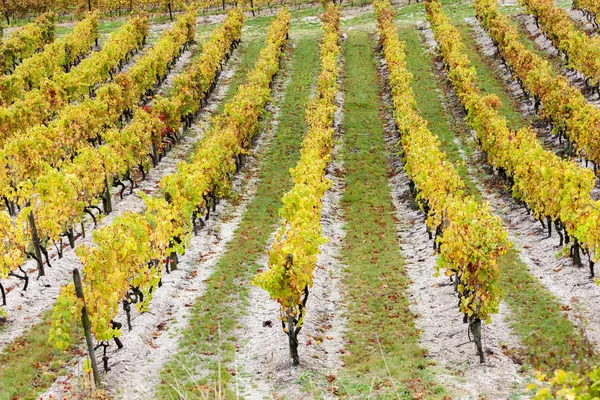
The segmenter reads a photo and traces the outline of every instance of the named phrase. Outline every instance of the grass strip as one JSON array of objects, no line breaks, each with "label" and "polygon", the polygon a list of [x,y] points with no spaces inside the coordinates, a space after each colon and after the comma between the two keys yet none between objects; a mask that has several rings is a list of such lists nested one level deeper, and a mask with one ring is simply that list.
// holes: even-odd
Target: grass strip
[{"label": "grass strip", "polygon": [[344,137],[343,157],[346,174],[346,189],[342,199],[342,205],[346,219],[346,236],[342,251],[343,261],[346,266],[344,285],[348,309],[346,315],[348,319],[345,364],[340,380],[340,391],[354,398],[398,398],[406,399],[421,398],[433,399],[442,397],[443,389],[436,385],[429,369],[425,350],[418,345],[419,334],[414,324],[415,315],[411,313],[405,291],[410,282],[405,272],[395,225],[395,212],[388,184],[388,167],[383,127],[380,115],[382,108],[371,40],[366,31],[350,30],[344,47],[346,56]]},{"label": "grass strip", "polygon": [[[52,385],[58,376],[66,372],[64,369],[72,365],[71,361],[82,355],[82,350],[76,347],[67,352],[55,349],[48,341],[49,328],[51,324],[51,309],[41,316],[39,322],[28,331],[5,347],[0,354],[0,400],[34,400],[41,393]],[[71,335],[79,338],[78,343],[82,340],[82,336],[73,325]]]},{"label": "grass strip", "polygon": [[474,38],[470,26],[465,22],[461,22],[455,24],[461,35],[461,38],[465,46],[465,50],[472,65],[477,69],[477,79],[476,83],[483,93],[494,94],[499,98],[502,103],[498,111],[502,115],[507,119],[509,128],[516,130],[528,125],[528,121],[521,114],[515,101],[509,95],[509,88],[494,70],[492,58],[483,57],[478,49],[479,47]]},{"label": "grass strip", "polygon": [[[266,46],[266,41],[261,38],[254,38],[242,49],[244,52],[242,60],[235,73],[231,81],[226,94],[224,98],[218,106],[217,111],[215,115],[221,114],[223,112],[224,106],[237,92],[238,87],[245,82],[248,71],[251,71],[259,56],[261,51]],[[244,36],[241,40],[245,40]]]},{"label": "grass strip", "polygon": [[447,123],[450,118],[439,97],[442,92],[439,79],[434,79],[433,60],[431,53],[427,51],[425,46],[414,26],[399,27],[399,35],[406,44],[406,61],[408,70],[413,76],[412,87],[420,114],[427,120],[430,130],[440,139],[440,149],[446,153],[449,160],[453,162],[466,186],[467,194],[473,196],[481,202],[481,195],[473,182],[461,157],[459,147],[455,139],[461,132],[460,125]]}]

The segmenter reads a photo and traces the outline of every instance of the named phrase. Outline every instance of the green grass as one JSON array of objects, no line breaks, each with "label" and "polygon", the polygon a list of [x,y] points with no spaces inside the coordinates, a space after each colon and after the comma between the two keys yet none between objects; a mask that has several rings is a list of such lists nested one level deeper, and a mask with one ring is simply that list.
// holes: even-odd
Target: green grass
[{"label": "green grass", "polygon": [[475,17],[475,11],[473,5],[473,0],[462,0],[458,1],[454,0],[441,0],[440,2],[444,7],[444,13],[451,19],[456,22],[461,21],[468,17]]},{"label": "green grass", "polygon": [[308,396],[312,399],[316,400],[320,400],[324,399],[324,392],[327,391],[323,388],[322,380],[323,382],[322,376],[320,376],[314,372],[309,370],[305,370],[299,374],[299,377],[293,382],[300,386],[300,391]]},{"label": "green grass", "polygon": [[98,30],[99,34],[109,34],[118,29],[124,24],[127,23],[127,19],[116,19],[114,20],[108,20],[100,21],[98,25]]},{"label": "green grass", "polygon": [[[473,4],[474,0],[459,1],[455,0],[440,0],[440,2],[444,7],[444,11],[447,16],[456,22],[463,21],[466,17],[475,17],[475,12]],[[396,20],[398,21],[415,23],[424,21],[426,19],[425,15],[424,2],[416,3],[413,0],[411,5],[397,5],[393,6],[396,13]],[[500,7],[504,13],[512,15],[513,14],[524,12],[523,8],[518,4],[500,4]]]},{"label": "green grass", "polygon": [[[121,27],[127,20],[125,19],[110,19],[106,20],[99,21],[98,26],[98,32],[99,40],[100,44],[104,43],[109,34],[115,31]],[[73,26],[56,26],[55,32],[57,38],[66,34],[73,32]]]},{"label": "green grass", "polygon": [[346,0],[343,4],[344,6],[357,7],[359,6],[364,7],[369,7],[372,2],[371,0]]},{"label": "green grass", "polygon": [[[499,284],[504,292],[504,299],[511,310],[509,321],[516,334],[520,337],[523,346],[523,350],[506,349],[516,358],[536,368],[549,371],[558,368],[572,369],[593,363],[596,358],[583,350],[585,345],[580,334],[564,313],[559,300],[544,287],[536,277],[532,276],[527,267],[521,260],[517,251],[513,249],[498,261],[502,271]],[[457,152],[456,145],[449,139],[444,139],[446,134],[466,128],[462,120],[451,125],[459,128],[450,129],[447,122],[445,127],[441,113],[442,108],[439,97],[431,95],[442,83],[431,74],[427,75],[427,68],[423,66],[425,60],[420,60],[419,56],[425,43],[418,37],[414,28],[401,29],[401,37],[407,42],[408,68],[415,76],[413,87],[420,111],[430,124],[430,128],[440,136],[442,149],[454,160]],[[480,166],[475,166],[476,178],[481,181],[485,178]],[[475,146],[472,142],[462,140],[462,147]],[[452,121],[453,115],[447,115],[445,121]],[[468,176],[462,176],[466,182],[472,179]],[[483,69],[479,67],[478,74]]]},{"label": "green grass", "polygon": [[[291,23],[290,32],[295,33],[307,33],[321,28],[321,22],[318,17],[322,14],[323,10],[318,2],[314,6],[294,11],[294,7],[289,7],[292,18]],[[375,16],[371,6],[366,6],[364,14],[356,14],[343,19],[341,23],[341,28],[352,26],[369,24],[375,26]],[[246,25],[249,30],[264,30],[270,23],[272,15],[267,8],[261,14],[250,18],[246,21]],[[355,2],[355,6],[361,5],[365,2],[361,0],[359,2]],[[343,7],[348,7],[351,3],[344,3]]]},{"label": "green grass", "polygon": [[[312,31],[321,27],[321,22],[318,18],[323,12],[322,7],[318,3],[312,7],[298,10],[294,10],[293,7],[288,7],[291,15],[291,21],[290,32],[298,32],[306,30]],[[245,23],[248,30],[264,31],[269,25],[276,14],[272,14],[267,7],[254,17],[249,17]],[[275,13],[279,10],[274,8]]]},{"label": "green grass", "polygon": [[270,24],[276,14],[264,13],[266,14],[254,17],[247,18],[245,21],[245,25],[246,29],[262,30],[266,30]]},{"label": "green grass", "polygon": [[196,31],[195,40],[199,43],[203,41],[208,39],[213,32],[220,24],[216,23],[208,23],[206,24],[197,25],[196,27]]},{"label": "green grass", "polygon": [[[113,20],[105,20],[99,21],[98,28],[99,40],[99,44],[102,45],[107,39],[109,34],[119,29],[127,20],[125,19],[117,19]],[[66,27],[61,26],[57,26],[55,31],[57,37],[64,35],[73,31],[74,27],[70,26]]]},{"label": "green grass", "polygon": [[[474,7],[471,1],[463,2],[456,2],[449,0],[442,0],[441,3],[444,4],[444,12],[452,21],[460,32],[463,42],[465,45],[465,50],[472,64],[477,69],[477,85],[481,88],[484,93],[496,94],[500,98],[501,102],[500,113],[506,117],[509,123],[509,127],[518,129],[528,124],[519,111],[517,105],[509,95],[507,87],[501,78],[496,73],[493,68],[493,60],[482,56],[478,50],[478,46],[465,19],[469,17],[475,17],[475,12]],[[396,21],[407,23],[412,23],[425,20],[425,13],[423,3],[419,3],[397,9]],[[424,43],[418,47],[425,47]],[[407,62],[411,63],[410,57]],[[442,136],[440,140],[445,140]],[[402,38],[404,41],[409,39]],[[453,157],[451,151],[450,156]]]},{"label": "green grass", "polygon": [[408,23],[412,23],[425,21],[426,17],[425,18],[426,14],[423,2],[419,3],[411,3],[413,4],[398,7],[394,7],[396,13],[395,18],[396,20]]},{"label": "green grass", "polygon": [[[217,380],[216,375],[221,365],[222,370],[233,360],[238,339],[231,337],[232,331],[238,326],[237,319],[246,311],[250,281],[257,271],[256,261],[264,252],[267,241],[279,219],[278,211],[283,194],[291,187],[291,178],[288,171],[298,160],[305,128],[304,119],[304,109],[310,94],[313,80],[319,67],[319,58],[316,38],[307,37],[298,40],[290,65],[289,72],[291,79],[282,101],[277,129],[274,138],[261,163],[257,191],[225,252],[216,265],[212,274],[208,280],[205,294],[197,300],[193,307],[189,327],[184,333],[179,352],[166,366],[161,374],[163,381],[159,388],[159,398],[169,398],[175,394],[170,385],[193,387],[193,382],[186,381],[187,374],[184,369],[196,368],[199,362],[213,374],[209,379]],[[226,382],[230,379],[229,374],[221,375],[221,381]],[[192,389],[188,393],[192,396],[200,394]]]},{"label": "green grass", "polygon": [[[223,99],[218,105],[215,115],[217,115],[223,112],[225,103],[233,98],[236,93],[238,88],[246,79],[248,73],[252,68],[259,56],[261,51],[265,46],[266,37],[263,35],[249,39],[247,34],[243,34],[237,51],[241,61],[232,77],[228,88]],[[200,141],[194,143],[188,157],[191,160],[200,142]],[[197,57],[201,56],[201,51],[197,51],[196,56]]]},{"label": "green grass", "polygon": [[[110,13],[106,12],[99,15],[100,24],[123,23],[131,16],[135,16],[139,15],[139,10],[134,10],[133,12]],[[164,10],[146,10],[150,13],[149,23],[164,23],[170,21],[169,14],[164,12]],[[57,24],[62,23],[77,22],[83,19],[83,14],[70,12],[65,14],[60,13],[55,20]],[[34,21],[35,17],[36,16],[33,15],[22,18],[11,18],[11,22],[10,27],[19,27],[25,25]],[[6,29],[6,20],[3,14],[0,24]],[[174,19],[181,15],[182,11],[173,12]]]},{"label": "green grass", "polygon": [[346,171],[346,189],[342,199],[342,205],[346,219],[346,236],[342,251],[343,261],[346,266],[344,286],[348,308],[346,315],[348,319],[344,363],[340,379],[340,389],[342,393],[359,398],[383,398],[441,398],[443,391],[432,378],[425,352],[418,344],[419,336],[414,324],[415,315],[410,312],[408,300],[404,292],[410,283],[405,272],[394,222],[394,209],[388,184],[388,168],[382,121],[380,117],[381,105],[379,97],[377,75],[369,36],[365,31],[351,30],[344,46],[346,56],[345,99],[343,131],[343,158]]},{"label": "green grass", "polygon": [[477,86],[481,89],[483,93],[497,95],[501,102],[498,112],[507,119],[509,127],[513,129],[518,129],[528,125],[528,121],[522,116],[515,101],[509,95],[509,88],[494,70],[492,58],[484,57],[479,50],[471,31],[470,26],[466,23],[462,22],[455,25],[460,32],[462,40],[465,45],[465,50],[472,64],[477,69]]},{"label": "green grass", "polygon": [[426,48],[414,26],[399,28],[399,35],[406,44],[406,56],[407,70],[413,74],[412,87],[420,114],[427,120],[430,131],[440,139],[440,147],[446,154],[449,160],[454,163],[467,188],[467,194],[471,195],[480,200],[481,196],[470,177],[459,152],[459,148],[455,141],[455,137],[462,131],[459,125],[447,123],[452,116],[448,116],[438,96],[441,91],[439,79],[434,81],[433,63],[432,55]]},{"label": "green grass", "polygon": [[[53,384],[58,376],[65,373],[65,369],[73,358],[82,354],[79,349],[74,348],[67,352],[54,349],[48,342],[51,315],[51,311],[47,311],[31,329],[6,347],[0,354],[0,400],[33,400]],[[73,326],[72,337],[79,337],[78,333]]]},{"label": "green grass", "polygon": [[[217,113],[222,113],[224,109],[224,105],[230,100],[231,100],[236,93],[239,86],[246,81],[247,73],[251,71],[260,54],[261,50],[265,47],[266,43],[264,36],[258,38],[254,38],[243,47],[243,58],[234,75],[223,101],[219,105],[217,109]],[[243,36],[241,40],[246,40]]]},{"label": "green grass", "polygon": [[516,354],[537,369],[549,371],[559,368],[570,370],[586,369],[599,361],[597,355],[591,354],[585,350],[586,345],[581,335],[569,320],[559,300],[544,287],[538,278],[531,275],[526,265],[520,260],[518,251],[513,249],[499,261],[502,271],[500,279],[500,286],[505,294],[504,299],[511,309],[510,324],[516,334],[520,336],[524,348],[522,354]]},{"label": "green grass", "polygon": [[376,17],[372,7],[367,7],[365,14],[359,14],[351,16],[347,18],[342,19],[340,23],[340,29],[345,30],[351,27],[356,27],[360,26],[361,29],[370,30],[374,31],[376,28]]},{"label": "green grass", "polygon": [[98,29],[99,45],[103,46],[110,34],[116,31],[127,22],[127,19],[116,19],[114,20],[108,20],[100,21],[98,25]]},{"label": "green grass", "polygon": [[56,38],[57,38],[73,31],[74,28],[70,27],[56,27],[55,32]]}]

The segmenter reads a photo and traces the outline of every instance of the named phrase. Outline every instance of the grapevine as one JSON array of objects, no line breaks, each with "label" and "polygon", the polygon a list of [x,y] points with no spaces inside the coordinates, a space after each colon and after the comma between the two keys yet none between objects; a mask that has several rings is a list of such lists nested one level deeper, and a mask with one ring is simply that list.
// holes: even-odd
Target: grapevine
[{"label": "grapevine", "polygon": [[18,64],[23,60],[31,56],[37,51],[41,49],[47,44],[53,42],[55,35],[55,25],[56,14],[51,12],[39,16],[35,21],[20,28],[19,28],[0,44],[0,73],[11,73]]},{"label": "grapevine", "polygon": [[69,102],[82,100],[86,97],[95,93],[96,86],[104,82],[115,73],[117,68],[141,47],[148,30],[148,21],[147,16],[134,18],[110,35],[102,49],[92,54],[67,73],[61,72],[55,74],[52,81],[45,81],[40,88],[29,91],[23,97],[7,107],[0,108],[0,143],[5,143],[26,129],[45,122],[49,120]]},{"label": "grapevine", "polygon": [[429,19],[447,68],[449,78],[460,101],[467,112],[466,122],[476,132],[482,148],[485,152],[489,163],[511,178],[513,196],[525,205],[535,218],[541,220],[546,219],[549,231],[553,222],[561,239],[560,246],[574,238],[570,251],[576,263],[580,264],[580,248],[588,255],[591,276],[594,276],[594,264],[600,256],[600,204],[590,197],[591,191],[595,183],[595,177],[592,171],[580,167],[572,162],[561,159],[553,153],[542,148],[531,128],[524,128],[515,132],[508,129],[506,119],[500,116],[497,111],[499,101],[497,97],[492,95],[484,96],[475,84],[476,72],[464,52],[459,33],[443,13],[441,6],[437,1],[428,1],[426,5]]},{"label": "grapevine", "polygon": [[330,3],[322,17],[324,34],[321,44],[321,71],[318,79],[316,95],[307,104],[306,112],[308,129],[305,136],[300,159],[295,168],[290,171],[295,185],[283,198],[283,206],[279,212],[283,219],[282,225],[271,248],[269,256],[269,270],[259,273],[251,283],[266,290],[280,305],[280,314],[284,332],[288,335],[289,340],[290,354],[294,365],[299,365],[298,344],[298,335],[303,325],[309,288],[313,282],[313,272],[316,265],[320,245],[327,241],[322,236],[321,220],[322,198],[332,183],[325,176],[325,168],[331,157],[334,131],[333,125],[336,108],[335,97],[338,91],[337,79],[339,74],[337,59],[340,51],[339,40],[340,9]]},{"label": "grapevine", "polygon": [[579,71],[585,76],[588,83],[595,87],[596,91],[600,94],[600,38],[593,36],[588,36],[574,25],[566,11],[556,8],[551,0],[521,0],[522,5],[526,8],[528,12],[532,13],[538,26],[547,37],[551,40],[553,44],[564,56],[568,67]]},{"label": "grapevine", "polygon": [[493,216],[487,204],[480,204],[472,198],[464,195],[464,184],[457,171],[439,148],[438,139],[427,129],[427,121],[419,115],[411,86],[412,75],[406,69],[405,44],[400,41],[394,22],[394,15],[389,0],[375,0],[374,5],[377,15],[381,42],[388,70],[396,124],[400,132],[400,141],[403,151],[406,172],[416,188],[416,196],[421,208],[427,215],[426,223],[430,232],[436,232],[439,255],[436,272],[446,269],[445,274],[455,278],[460,301],[459,306],[474,336],[480,361],[485,361],[481,344],[481,320],[489,322],[492,314],[497,313],[502,294],[498,284],[500,270],[497,261],[510,247],[506,232],[497,216]]},{"label": "grapevine", "polygon": [[598,17],[600,13],[600,1],[596,0],[573,0],[572,4],[574,9],[582,11],[590,23],[594,24],[597,29],[600,28],[598,24]]},{"label": "grapevine", "polygon": [[[183,210],[194,208],[193,204],[181,208],[172,202],[174,197],[164,194],[169,201],[144,197],[147,209],[141,216],[130,213],[116,219],[112,225],[94,233],[96,245],[93,249],[85,247],[78,251],[84,264],[86,298],[95,298],[103,307],[89,309],[95,339],[106,341],[119,336],[119,330],[112,321],[122,300],[124,307],[129,307],[128,299],[136,298],[140,312],[146,310],[153,291],[160,282],[162,259],[170,259],[174,252],[183,250],[183,241],[176,239],[188,237],[191,215]],[[290,14],[286,11],[281,13],[270,29],[269,45],[262,51],[254,71],[249,74],[246,84],[240,87],[236,96],[228,105],[234,106],[250,97],[255,100],[245,116],[250,119],[243,127],[255,127],[254,129],[239,131],[240,135],[251,135],[257,133],[259,112],[268,98],[270,80],[279,67],[279,56],[286,38]],[[215,32],[206,46],[206,56],[201,58],[196,68],[189,68],[187,74],[214,79],[221,62],[217,60],[210,60],[206,57],[219,57],[223,59],[231,46],[240,38],[243,15],[240,9],[230,13],[222,28]],[[77,302],[73,296],[72,286],[68,286],[64,291],[54,313],[51,339],[58,347],[65,348],[70,340],[64,325],[69,322],[68,311],[77,308]],[[232,141],[211,141],[210,138],[221,139],[221,135],[208,133],[200,146],[200,153],[207,145],[209,154],[214,154],[217,148],[235,150],[234,144],[240,137],[226,135],[224,139]],[[234,131],[233,125],[244,120],[235,115],[228,115],[229,107],[214,123],[222,122],[216,129],[229,127],[230,132]],[[102,284],[112,288],[116,296],[106,297],[107,291],[94,289],[95,278],[108,274],[115,278],[108,281],[102,280]],[[220,167],[221,159],[208,158],[206,174],[217,177],[224,172]],[[115,264],[102,262],[114,253],[112,249],[123,248],[134,248]],[[173,176],[180,175],[184,165],[191,165],[183,162]],[[204,193],[203,187],[195,187],[200,194]],[[197,153],[192,164],[200,161]],[[231,153],[224,153],[229,159],[235,156]],[[215,70],[211,71],[203,68],[212,66]],[[119,269],[119,273],[109,272],[115,268]],[[204,81],[207,86],[210,81]],[[204,90],[210,89],[204,85]]]},{"label": "grapevine", "polygon": [[592,400],[600,397],[600,368],[595,368],[585,374],[561,370],[556,370],[549,379],[542,374],[537,379],[547,380],[551,386],[542,388],[537,391],[535,398],[537,400],[560,399]]},{"label": "grapevine", "polygon": [[[21,268],[24,256],[28,249],[26,237],[26,221],[27,213],[22,214],[14,222],[8,214],[4,212],[0,214],[0,251],[0,279],[6,279],[10,274],[26,280],[26,274]],[[7,314],[3,308],[6,304],[6,294],[4,288],[0,282],[0,291],[2,303],[0,306],[0,319],[5,318]],[[20,268],[22,275],[15,273]]]},{"label": "grapevine", "polygon": [[172,21],[173,19],[173,12],[182,11],[188,6],[195,3],[190,0],[76,0],[75,2],[69,1],[65,1],[61,8],[66,9],[74,5],[79,10],[96,10],[104,13],[115,14],[139,11],[155,11],[168,12]]},{"label": "grapevine", "polygon": [[496,0],[476,0],[475,5],[478,18],[496,43],[503,58],[512,72],[516,75],[524,90],[532,95],[536,104],[542,103],[541,114],[551,120],[554,124],[554,131],[558,133],[559,137],[566,133],[583,157],[593,162],[596,167],[600,162],[600,110],[592,104],[588,103],[580,91],[570,85],[565,77],[561,75],[555,76],[549,63],[531,51],[527,50],[519,39],[519,35],[515,27],[510,24],[507,18],[501,15]]},{"label": "grapevine", "polygon": [[42,51],[26,59],[9,75],[0,76],[0,104],[6,106],[23,97],[27,91],[41,87],[46,78],[51,78],[63,71],[67,71],[81,60],[97,42],[98,36],[98,14],[90,14],[77,24],[72,32],[45,46]]},{"label": "grapevine", "polygon": [[195,13],[191,11],[181,17],[172,29],[164,33],[156,44],[133,65],[128,72],[117,75],[114,82],[105,84],[96,90],[96,97],[88,98],[76,104],[69,104],[61,110],[57,118],[47,125],[37,125],[28,129],[6,144],[3,150],[10,177],[10,185],[0,188],[0,195],[14,202],[22,202],[30,196],[31,187],[45,171],[47,166],[58,168],[69,162],[85,147],[94,146],[103,141],[102,134],[109,128],[117,126],[126,114],[130,113],[138,103],[140,98],[151,93],[158,80],[162,82],[168,73],[174,61],[193,37]]},{"label": "grapevine", "polygon": [[[58,118],[48,126],[40,125],[29,129],[26,134],[10,142],[0,154],[0,168],[8,173],[0,181],[2,194],[8,206],[8,211],[17,212],[17,208],[32,205],[29,217],[29,231],[34,251],[27,253],[37,261],[39,276],[44,274],[42,256],[50,263],[46,247],[53,241],[59,241],[58,249],[62,248],[61,236],[66,235],[69,239],[70,244],[74,246],[73,225],[80,221],[84,212],[93,215],[93,209],[97,209],[97,195],[102,192],[106,212],[110,211],[109,181],[118,170],[117,162],[126,159],[125,154],[107,146],[95,151],[94,140],[106,140],[101,136],[108,131],[107,127],[118,124],[122,114],[136,106],[140,97],[151,89],[157,77],[166,77],[170,64],[193,35],[195,12],[191,10],[178,20],[172,30],[165,32],[157,44],[138,61],[144,67],[136,68],[137,63],[128,72],[117,76],[117,81],[126,84],[110,83],[99,88],[95,99],[89,98],[78,104],[67,106]],[[139,82],[136,86],[131,82]]]}]

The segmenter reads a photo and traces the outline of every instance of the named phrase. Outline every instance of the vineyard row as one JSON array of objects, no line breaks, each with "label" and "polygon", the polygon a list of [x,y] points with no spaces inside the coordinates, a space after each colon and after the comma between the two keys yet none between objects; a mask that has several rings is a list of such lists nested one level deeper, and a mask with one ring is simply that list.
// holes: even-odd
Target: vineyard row
[{"label": "vineyard row", "polygon": [[340,9],[330,3],[321,18],[324,32],[320,48],[321,70],[317,80],[316,93],[308,102],[305,114],[308,128],[305,134],[299,162],[290,172],[295,186],[282,197],[283,207],[278,211],[283,220],[269,255],[269,270],[257,274],[252,283],[267,291],[280,305],[281,309],[280,313],[284,332],[288,335],[293,364],[299,365],[298,342],[298,335],[303,326],[309,289],[312,285],[320,245],[326,242],[321,228],[322,199],[325,193],[331,186],[331,181],[325,177],[326,167],[330,160],[333,147],[335,104],[338,87],[339,68],[337,62],[340,51],[339,38]]},{"label": "vineyard row", "polygon": [[515,27],[511,25],[507,17],[500,14],[496,0],[476,0],[475,5],[478,18],[497,46],[510,71],[515,75],[525,92],[533,95],[536,108],[542,103],[541,115],[549,119],[554,125],[554,131],[560,136],[567,135],[582,155],[596,166],[600,164],[600,110],[594,105],[589,103],[578,89],[570,86],[567,79],[561,75],[554,75],[551,64],[526,48],[519,39],[519,34]]},{"label": "vineyard row", "polygon": [[[161,138],[171,131],[162,125],[160,111],[153,116],[146,110],[137,107],[140,97],[166,76],[174,59],[180,55],[183,49],[194,37],[195,13],[191,12],[182,16],[171,30],[164,33],[155,46],[136,62],[128,72],[118,76],[118,83],[107,84],[106,95],[87,100],[69,108],[80,112],[71,120],[72,126],[59,119],[57,123],[43,128],[50,132],[57,126],[63,129],[77,154],[67,154],[60,166],[52,168],[47,163],[27,165],[39,167],[37,171],[29,171],[28,181],[18,187],[22,208],[15,219],[11,219],[7,211],[0,212],[0,233],[3,245],[1,255],[10,254],[0,265],[0,279],[21,267],[24,257],[31,256],[38,262],[39,276],[44,275],[42,253],[49,265],[47,247],[51,241],[60,243],[58,254],[62,256],[62,237],[67,236],[72,247],[74,246],[74,225],[83,221],[83,215],[96,205],[100,196],[106,213],[111,211],[111,189],[113,181],[117,181],[124,175],[131,176],[133,165],[146,165],[147,154],[152,152],[150,143],[159,143],[157,150],[161,149]],[[55,157],[65,150],[67,144],[54,136],[40,136],[54,152]],[[133,122],[121,131],[115,128],[124,112],[136,109]],[[84,133],[87,126],[93,127],[92,138],[102,137],[102,143],[95,146]],[[182,96],[193,95],[192,88],[187,90],[181,89]],[[121,108],[115,107],[118,100]],[[185,98],[178,105],[185,104]],[[82,127],[77,123],[87,123]],[[105,112],[112,109],[111,115]]]},{"label": "vineyard row", "polygon": [[465,53],[460,34],[443,13],[441,6],[437,1],[428,1],[426,5],[428,16],[446,66],[449,78],[459,99],[467,113],[466,122],[477,134],[478,141],[487,156],[487,161],[510,180],[514,197],[525,205],[538,220],[547,219],[549,231],[553,222],[561,239],[560,246],[574,238],[570,251],[576,263],[581,263],[580,250],[588,255],[591,275],[595,264],[600,256],[600,204],[589,197],[596,181],[592,171],[582,168],[572,162],[564,160],[553,153],[542,148],[533,130],[527,127],[515,132],[508,129],[506,119],[498,114],[499,99],[494,95],[483,95],[476,84],[476,72]]},{"label": "vineyard row", "polygon": [[16,146],[20,146],[19,141],[27,140],[28,135],[27,130],[38,125],[48,123],[64,108],[71,102],[83,100],[87,97],[93,97],[97,86],[113,76],[116,71],[136,52],[140,49],[144,42],[148,31],[148,17],[137,17],[132,19],[117,31],[112,33],[101,50],[93,53],[88,57],[84,59],[67,73],[61,71],[54,75],[52,80],[44,80],[39,88],[30,90],[10,105],[0,108],[0,144],[10,147],[12,141],[16,141]]},{"label": "vineyard row", "polygon": [[[50,79],[61,72],[68,71],[75,65],[77,65],[97,42],[98,38],[98,14],[89,14],[86,18],[76,24],[72,32],[65,35],[53,42],[45,46],[41,52],[37,53],[26,59],[9,75],[0,76],[0,105],[7,106],[20,99],[29,91],[41,87],[45,79]],[[0,116],[0,126],[4,124],[6,110],[3,107],[4,112]]]},{"label": "vineyard row", "polygon": [[597,92],[600,93],[600,38],[593,36],[589,36],[577,28],[566,11],[555,7],[552,0],[523,0],[522,3],[528,12],[532,13],[538,26],[547,37],[551,40],[553,44],[564,56],[568,67],[579,71],[585,76],[588,83],[594,86]]},{"label": "vineyard row", "polygon": [[394,118],[400,134],[400,143],[405,163],[405,169],[411,181],[411,188],[421,208],[427,215],[426,222],[429,232],[435,232],[434,240],[438,250],[437,272],[445,269],[445,275],[453,277],[459,299],[459,307],[475,341],[480,361],[485,362],[481,339],[481,321],[490,321],[491,315],[498,312],[502,293],[498,285],[500,270],[497,259],[506,253],[511,244],[499,218],[491,214],[488,204],[481,204],[471,197],[464,194],[465,185],[452,163],[448,161],[445,153],[440,150],[438,138],[429,131],[426,120],[419,115],[415,98],[411,86],[412,76],[406,68],[405,44],[400,42],[394,22],[394,15],[389,0],[377,0],[374,4],[377,15],[381,42],[387,66],[394,110]]},{"label": "vineyard row", "polygon": [[17,65],[23,60],[31,56],[37,51],[41,50],[45,45],[53,42],[55,38],[55,24],[56,14],[51,12],[37,17],[35,21],[15,30],[9,37],[1,41],[0,46],[0,74],[7,74],[12,73]]},{"label": "vineyard row", "polygon": [[[205,134],[192,161],[180,163],[177,172],[164,178],[161,183],[165,199],[144,197],[147,208],[141,215],[128,212],[114,220],[111,225],[94,233],[96,247],[84,247],[77,249],[84,266],[83,290],[94,336],[102,343],[119,336],[120,325],[113,320],[121,303],[128,314],[130,303],[136,302],[141,311],[146,310],[153,291],[159,286],[164,262],[167,268],[176,268],[176,253],[184,250],[197,218],[207,217],[217,197],[225,196],[230,189],[232,177],[239,165],[239,159],[246,152],[259,129],[259,119],[270,94],[270,82],[279,68],[279,63],[287,38],[290,15],[284,8],[269,28],[268,44],[259,57],[245,84],[241,86],[233,99],[227,103],[223,113],[213,120],[213,126]],[[79,315],[83,305],[75,296],[74,289],[72,285],[63,289],[54,312],[51,340],[59,347],[64,348],[69,344],[68,324],[73,315]],[[223,29],[215,33],[211,39],[212,46],[219,46],[223,57],[240,37],[243,14],[237,10],[230,12]],[[221,38],[224,33],[228,41]]]}]

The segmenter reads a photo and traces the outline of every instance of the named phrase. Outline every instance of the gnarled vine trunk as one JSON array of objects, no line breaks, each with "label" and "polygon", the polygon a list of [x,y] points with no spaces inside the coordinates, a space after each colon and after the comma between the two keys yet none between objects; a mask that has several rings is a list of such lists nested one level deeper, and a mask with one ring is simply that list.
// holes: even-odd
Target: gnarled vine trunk
[{"label": "gnarled vine trunk", "polygon": [[304,292],[304,297],[302,300],[301,304],[290,307],[286,310],[286,319],[282,321],[284,331],[288,336],[288,340],[291,360],[293,366],[298,366],[300,362],[298,350],[298,335],[302,328],[305,312],[305,308],[309,293],[308,287],[305,287]]},{"label": "gnarled vine trunk", "polygon": [[480,363],[484,363],[485,361],[482,345],[481,336],[481,320],[476,317],[471,317],[469,320],[469,330],[473,336],[473,340],[475,344],[477,353],[480,359]]}]

